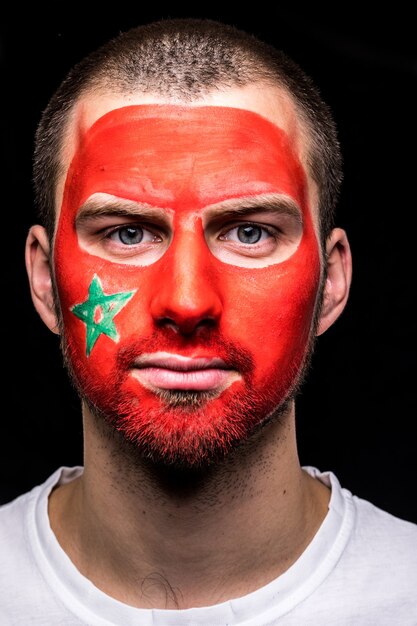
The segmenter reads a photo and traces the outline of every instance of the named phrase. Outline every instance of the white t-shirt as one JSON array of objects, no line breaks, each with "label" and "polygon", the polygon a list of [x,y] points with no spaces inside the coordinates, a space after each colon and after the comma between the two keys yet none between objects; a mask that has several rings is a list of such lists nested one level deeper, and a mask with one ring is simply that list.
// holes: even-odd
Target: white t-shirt
[{"label": "white t-shirt", "polygon": [[103,593],[78,571],[62,549],[50,527],[47,510],[48,495],[56,484],[71,481],[83,468],[60,468],[42,485],[0,508],[0,626],[20,625],[73,626],[83,624],[94,626],[270,626],[365,626],[417,626],[417,525],[398,519],[343,489],[334,475],[310,467],[305,469],[332,489],[329,511],[317,533],[302,555],[286,572],[270,583],[245,596],[216,605],[183,610],[139,609],[124,604]]}]

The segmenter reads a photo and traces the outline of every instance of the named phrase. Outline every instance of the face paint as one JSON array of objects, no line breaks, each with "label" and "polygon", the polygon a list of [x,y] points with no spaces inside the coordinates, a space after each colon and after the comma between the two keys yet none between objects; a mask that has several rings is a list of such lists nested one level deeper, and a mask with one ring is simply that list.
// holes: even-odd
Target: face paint
[{"label": "face paint", "polygon": [[[112,110],[97,121],[82,137],[68,172],[55,242],[55,272],[70,366],[84,398],[145,453],[163,462],[201,463],[230,450],[230,446],[248,436],[287,396],[296,381],[308,347],[320,276],[319,249],[308,205],[305,174],[284,131],[256,113],[227,107],[188,107],[169,105],[141,105]],[[283,195],[299,207],[303,223],[302,236],[290,255],[280,262],[261,254],[261,263],[240,253],[241,243],[207,235],[206,208],[238,200],[268,197],[272,194]],[[164,244],[144,243],[144,254],[125,256],[107,234],[86,235],[80,226],[81,207],[96,194],[105,194],[158,209],[163,216]],[[241,233],[246,237],[258,232],[246,224]]]}]

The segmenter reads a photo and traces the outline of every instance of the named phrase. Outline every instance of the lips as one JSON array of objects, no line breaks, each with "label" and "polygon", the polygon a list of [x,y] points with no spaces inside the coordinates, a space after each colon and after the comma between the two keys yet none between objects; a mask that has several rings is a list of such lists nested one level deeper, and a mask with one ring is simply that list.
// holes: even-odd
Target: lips
[{"label": "lips", "polygon": [[132,375],[147,387],[174,390],[207,391],[224,388],[241,376],[235,370],[231,369],[221,358],[191,357],[160,352],[152,354],[144,354],[135,360],[132,371]]}]

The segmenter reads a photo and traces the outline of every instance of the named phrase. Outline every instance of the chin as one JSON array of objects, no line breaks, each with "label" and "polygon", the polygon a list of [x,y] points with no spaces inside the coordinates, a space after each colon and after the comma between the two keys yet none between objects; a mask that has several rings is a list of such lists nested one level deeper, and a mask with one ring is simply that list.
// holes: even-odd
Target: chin
[{"label": "chin", "polygon": [[140,401],[137,397],[120,399],[119,394],[117,403],[98,406],[85,397],[86,402],[91,412],[98,421],[107,425],[106,431],[117,432],[121,442],[137,460],[168,468],[182,470],[203,470],[220,463],[234,450],[252,438],[260,429],[287,409],[289,400],[275,401],[272,406],[247,389],[241,392],[231,387],[219,395],[212,392],[165,390],[152,394],[148,392],[145,400]]}]

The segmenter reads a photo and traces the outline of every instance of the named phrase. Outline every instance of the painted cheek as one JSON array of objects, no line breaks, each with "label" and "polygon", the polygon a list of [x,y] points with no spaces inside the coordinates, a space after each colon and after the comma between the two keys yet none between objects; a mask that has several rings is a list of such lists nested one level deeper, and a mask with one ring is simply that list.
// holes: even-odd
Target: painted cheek
[{"label": "painted cheek", "polygon": [[255,371],[255,384],[270,384],[275,388],[286,372],[292,377],[303,361],[311,332],[311,323],[316,303],[317,291],[320,279],[320,262],[316,240],[310,224],[296,253],[289,259],[281,264],[253,270],[223,266],[222,279],[226,298],[222,320],[222,328],[225,335],[232,341],[238,341],[241,346],[252,353],[256,364]]},{"label": "painted cheek", "polygon": [[[74,364],[81,371],[87,371],[92,378],[112,380],[120,345],[126,337],[149,335],[152,331],[149,317],[148,290],[150,283],[147,268],[141,270],[118,265],[89,255],[81,250],[75,248],[66,250],[64,263],[60,263],[60,258],[56,262],[57,281],[59,290],[63,318],[66,334]],[[114,323],[117,334],[117,340],[113,340],[103,333],[99,335],[89,355],[88,352],[88,326],[74,314],[74,306],[84,304],[88,299],[88,291],[95,277],[98,277],[104,294],[131,294],[125,305],[114,318]],[[95,318],[99,320],[102,315],[100,307],[97,307]]]}]

